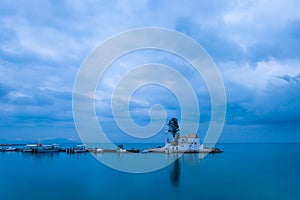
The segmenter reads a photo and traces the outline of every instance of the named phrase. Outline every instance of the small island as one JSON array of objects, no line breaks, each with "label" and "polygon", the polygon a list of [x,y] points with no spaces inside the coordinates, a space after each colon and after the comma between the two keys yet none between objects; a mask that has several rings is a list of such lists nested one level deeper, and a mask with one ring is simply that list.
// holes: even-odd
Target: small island
[{"label": "small island", "polygon": [[[169,129],[166,132],[166,136],[165,145],[166,146],[157,148],[149,149],[149,152],[162,153],[221,153],[224,152],[217,148],[208,148],[201,144],[198,134],[194,133],[190,133],[186,135],[180,135],[180,131],[179,127],[178,120],[177,118],[171,118],[167,125],[168,125]],[[170,141],[167,136],[170,132],[171,133],[173,138],[174,139]]]}]

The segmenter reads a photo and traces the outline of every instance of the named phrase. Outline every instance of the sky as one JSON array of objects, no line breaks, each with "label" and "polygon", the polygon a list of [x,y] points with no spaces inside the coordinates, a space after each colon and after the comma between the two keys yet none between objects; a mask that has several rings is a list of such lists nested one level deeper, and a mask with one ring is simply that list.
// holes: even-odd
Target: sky
[{"label": "sky", "polygon": [[[192,38],[202,46],[214,61],[224,82],[227,99],[226,105],[227,109],[225,124],[218,142],[300,142],[300,2],[295,0],[279,1],[244,0],[212,1],[189,0],[185,1],[140,0],[132,1],[95,1],[39,1],[21,0],[17,1],[1,0],[0,5],[0,142],[13,141],[24,141],[54,138],[63,138],[75,140],[79,138],[75,127],[72,112],[72,90],[81,65],[94,48],[112,36],[122,32],[137,28],[152,27],[172,29]],[[211,102],[207,88],[201,76],[197,75],[192,66],[176,56],[166,52],[148,49],[130,53],[121,57],[113,63],[99,83],[95,96],[96,112],[100,126],[112,141],[121,142],[137,141],[121,131],[114,120],[110,106],[111,95],[121,77],[136,66],[155,62],[170,66],[187,78],[195,91],[199,102],[200,120],[191,119],[188,123],[199,124],[198,134],[204,137],[211,117]],[[150,123],[149,110],[152,105],[159,104],[165,108],[167,119],[174,117],[180,118],[180,104],[170,89],[156,85],[149,85],[138,89],[131,98],[129,104],[129,113],[135,123],[143,127]],[[147,142],[161,142],[165,137],[162,129],[156,136],[142,141]],[[175,79],[169,74],[161,73],[161,77],[167,82]],[[134,80],[144,80],[149,74],[141,72]],[[189,133],[189,128],[181,129],[182,134]]]}]

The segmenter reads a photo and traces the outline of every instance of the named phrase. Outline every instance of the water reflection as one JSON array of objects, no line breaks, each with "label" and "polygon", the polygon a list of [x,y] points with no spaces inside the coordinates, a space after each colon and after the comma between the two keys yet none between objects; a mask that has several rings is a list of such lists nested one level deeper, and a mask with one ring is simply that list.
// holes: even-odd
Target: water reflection
[{"label": "water reflection", "polygon": [[178,156],[172,165],[171,164],[170,179],[171,183],[173,186],[173,187],[177,188],[179,186],[180,178],[180,159],[178,159]]},{"label": "water reflection", "polygon": [[201,158],[202,159],[204,158],[203,154],[196,153],[198,154],[185,154],[181,157],[183,164],[186,164],[190,166],[196,166],[200,165]]},{"label": "water reflection", "polygon": [[[171,183],[174,188],[178,188],[180,183],[181,169],[181,167],[190,166],[192,166],[199,167],[202,159],[205,157],[205,154],[200,154],[196,153],[194,154],[184,154],[181,156],[180,156],[177,154],[173,154],[173,159],[177,159],[170,165],[169,170],[170,168],[170,179]],[[168,158],[170,158],[169,156]]]},{"label": "water reflection", "polygon": [[39,159],[37,160],[46,159],[53,159],[55,157],[59,156],[59,153],[57,152],[55,153],[22,153],[22,156],[34,159],[34,160]]}]

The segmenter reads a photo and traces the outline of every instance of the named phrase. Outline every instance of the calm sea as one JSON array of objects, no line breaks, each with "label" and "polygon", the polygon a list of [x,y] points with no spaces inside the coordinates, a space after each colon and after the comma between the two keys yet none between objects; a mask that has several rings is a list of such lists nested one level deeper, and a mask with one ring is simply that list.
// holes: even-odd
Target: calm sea
[{"label": "calm sea", "polygon": [[[15,152],[0,152],[0,200],[87,200],[126,199],[133,200],[148,199],[152,200],[165,199],[179,199],[183,200],[208,199],[279,199],[300,199],[300,144],[219,144],[218,147],[225,151],[221,154],[209,154],[204,159],[200,159],[198,154],[186,154],[172,164],[158,171],[140,174],[133,174],[117,171],[102,164],[88,153],[80,154],[67,154],[63,153],[47,154],[38,154],[34,155]],[[135,154],[142,158],[145,154]],[[114,153],[109,155],[116,156]]]}]

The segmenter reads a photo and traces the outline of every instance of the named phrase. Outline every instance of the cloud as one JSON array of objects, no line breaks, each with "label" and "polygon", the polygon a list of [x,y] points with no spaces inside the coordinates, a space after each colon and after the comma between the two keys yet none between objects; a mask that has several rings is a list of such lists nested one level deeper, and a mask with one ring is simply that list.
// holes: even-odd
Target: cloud
[{"label": "cloud", "polygon": [[[230,80],[227,84],[228,103],[227,124],[235,124],[244,125],[259,124],[261,125],[266,124],[270,125],[274,124],[299,124],[300,118],[300,111],[299,102],[300,96],[298,92],[300,88],[299,74],[299,68],[290,64],[295,62],[281,64],[277,62],[271,61],[271,63],[265,64],[260,64],[255,68],[240,68],[240,73],[232,74],[231,76],[227,76]],[[288,73],[293,75],[281,75],[284,73]],[[270,68],[272,69],[265,69],[265,67]]]},{"label": "cloud", "polygon": [[[285,84],[280,86],[274,87],[270,87],[266,89],[265,95],[262,96],[256,99],[254,105],[260,105],[256,111],[256,113],[259,117],[258,118],[262,123],[279,124],[284,123],[299,124],[300,120],[300,102],[299,104],[300,94],[295,91],[299,91],[300,87],[300,81],[290,81]],[[299,74],[290,78],[292,80],[299,80]]]},{"label": "cloud", "polygon": [[279,2],[279,1],[271,3],[264,1],[228,1],[226,2],[212,1],[200,4],[191,8],[187,5],[189,12],[174,19],[174,28],[179,31],[183,32],[196,40],[205,47],[205,48],[216,61],[234,61],[255,63],[260,61],[267,60],[271,57],[283,59],[294,59],[298,57],[297,51],[299,44],[299,35],[297,31],[299,27],[300,16],[298,11],[300,7],[299,2],[292,0],[291,1]]},{"label": "cloud", "polygon": [[18,127],[37,126],[35,127],[44,126],[56,126],[61,127],[61,125],[66,126],[73,126],[73,121],[70,102],[71,100],[71,93],[68,93],[48,90],[45,94],[45,90],[34,90],[29,93],[25,93],[20,90],[16,89],[11,91],[6,92],[6,96],[2,96],[0,103],[0,121],[3,125],[3,127]]},{"label": "cloud", "polygon": [[[251,127],[251,124],[267,125],[281,123],[299,123],[299,79],[300,13],[300,3],[295,0],[270,2],[257,0],[253,1],[240,0],[220,1],[150,1],[74,1],[70,2],[38,1],[21,1],[15,2],[3,0],[0,4],[0,122],[12,126],[35,125],[67,127],[72,123],[71,94],[77,71],[83,60],[98,43],[115,34],[129,29],[150,26],[175,29],[191,37],[201,44],[214,60],[219,68],[225,83],[228,100],[227,124]],[[200,104],[201,120],[208,122],[210,118],[210,98],[203,80],[180,58],[160,52],[145,51],[144,53],[135,52],[115,62],[100,81],[96,95],[97,109],[102,110],[98,114],[99,118],[109,128],[113,123],[111,119],[110,100],[111,94],[121,76],[135,66],[151,62],[155,62],[171,66],[180,73],[187,77],[197,94]],[[148,87],[140,90],[131,99],[130,106],[134,119],[141,124],[145,124],[149,118],[147,113],[150,106],[156,103],[160,103],[165,106],[170,115],[178,115],[177,100],[165,90]],[[148,74],[144,74],[135,79],[142,79]],[[113,131],[120,131],[114,126]],[[162,77],[169,78],[162,73]]]},{"label": "cloud", "polygon": [[300,74],[297,75],[293,77],[293,76],[286,75],[278,76],[278,78],[282,79],[288,82],[289,83],[293,83],[298,84],[300,81]]},{"label": "cloud", "polygon": [[265,61],[258,62],[253,65],[250,63],[235,63],[233,62],[220,64],[221,71],[224,78],[226,82],[233,83],[237,85],[242,86],[246,88],[255,92],[261,92],[268,87],[276,86],[280,85],[284,85],[286,83],[282,79],[278,79],[278,77],[282,77],[282,75],[294,76],[300,73],[300,60],[280,60],[272,58]]}]

